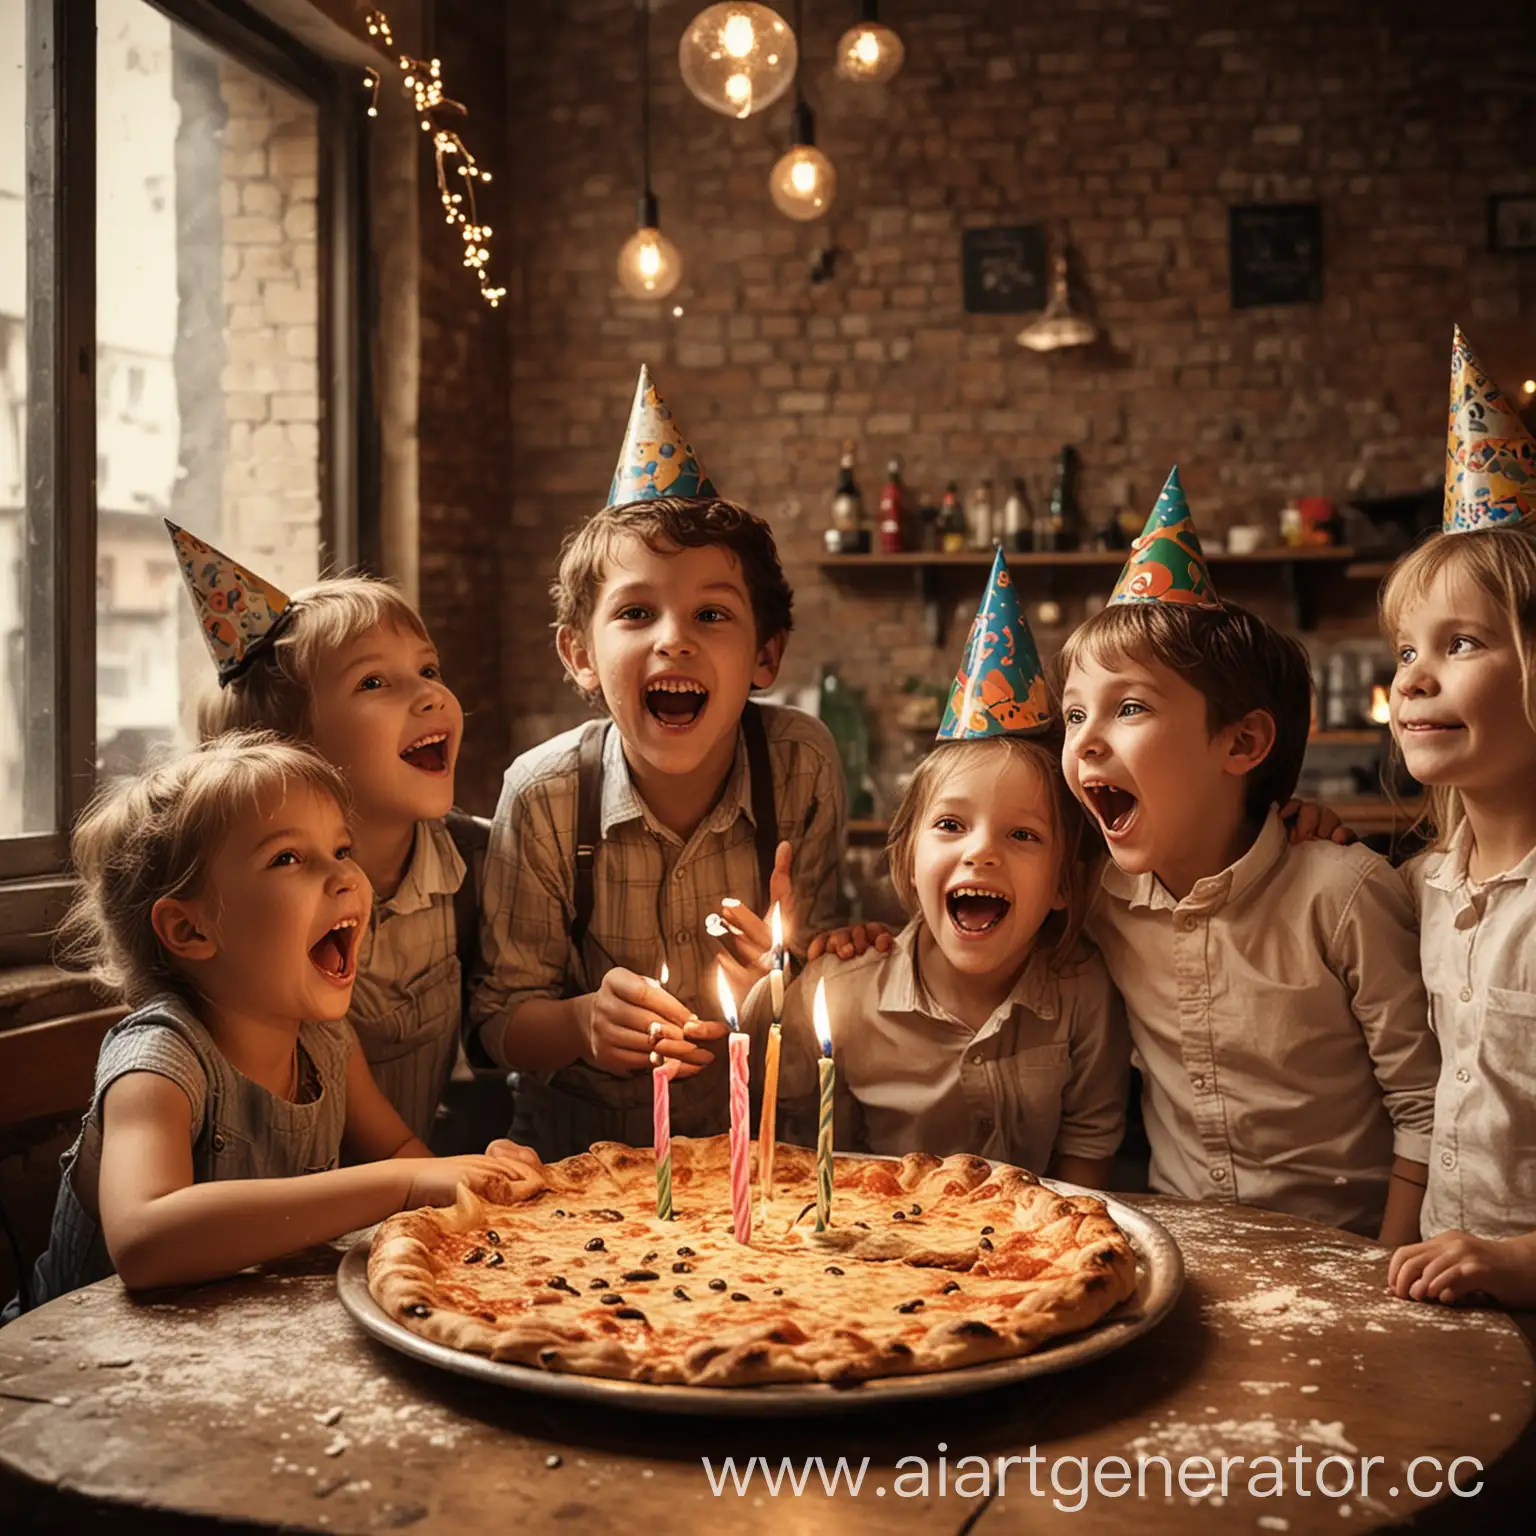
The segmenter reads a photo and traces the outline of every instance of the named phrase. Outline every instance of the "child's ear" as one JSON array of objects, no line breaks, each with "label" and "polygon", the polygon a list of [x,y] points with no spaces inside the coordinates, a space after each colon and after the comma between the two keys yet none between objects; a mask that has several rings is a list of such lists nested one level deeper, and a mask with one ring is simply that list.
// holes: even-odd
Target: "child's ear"
[{"label": "child's ear", "polygon": [[557,632],[557,651],[563,664],[573,679],[585,693],[594,694],[600,692],[600,682],[586,636],[569,625],[561,625]]},{"label": "child's ear", "polygon": [[782,662],[786,637],[781,631],[764,643],[759,650],[752,679],[752,686],[757,689],[765,689],[774,686]]},{"label": "child's ear", "polygon": [[159,941],[169,953],[183,960],[204,960],[212,958],[217,952],[217,944],[203,933],[198,915],[191,904],[176,898],[162,897],[155,902],[151,914],[152,926]]},{"label": "child's ear", "polygon": [[1230,775],[1241,776],[1253,771],[1269,756],[1275,745],[1277,733],[1274,717],[1268,710],[1256,709],[1250,711],[1233,725],[1228,727],[1221,733],[1225,738],[1224,771]]}]

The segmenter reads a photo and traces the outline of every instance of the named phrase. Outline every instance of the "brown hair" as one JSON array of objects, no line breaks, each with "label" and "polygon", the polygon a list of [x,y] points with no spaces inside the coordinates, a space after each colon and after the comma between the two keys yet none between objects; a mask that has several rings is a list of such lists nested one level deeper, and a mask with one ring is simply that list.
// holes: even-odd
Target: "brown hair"
[{"label": "brown hair", "polygon": [[[1449,535],[1435,534],[1400,558],[1389,574],[1380,594],[1380,617],[1383,633],[1392,640],[1408,607],[1424,599],[1435,579],[1443,574],[1466,579],[1482,590],[1504,612],[1519,661],[1522,680],[1522,707],[1527,723],[1536,731],[1536,516],[1526,516],[1518,521]],[[1436,848],[1445,848],[1465,815],[1459,791],[1450,785],[1428,786],[1422,823],[1432,834]]]},{"label": "brown hair", "polygon": [[720,498],[700,499],[666,496],[603,508],[564,538],[557,577],[550,589],[555,608],[555,625],[584,635],[590,624],[599,589],[616,547],[625,536],[637,536],[654,552],[667,553],[686,548],[720,547],[738,560],[752,607],[758,645],[792,629],[792,591],[784,576],[772,532],[766,521],[740,505]]},{"label": "brown hair", "polygon": [[1216,609],[1162,602],[1114,603],[1089,618],[1069,636],[1055,663],[1056,680],[1063,684],[1070,669],[1085,655],[1107,669],[1131,660],[1152,660],[1178,672],[1205,698],[1209,734],[1235,724],[1256,708],[1269,713],[1275,723],[1275,741],[1263,761],[1248,773],[1245,788],[1245,812],[1251,820],[1262,821],[1272,803],[1283,805],[1292,797],[1301,769],[1311,725],[1312,687],[1309,659],[1302,644],[1235,603]]},{"label": "brown hair", "polygon": [[256,653],[244,674],[199,701],[198,734],[205,741],[233,730],[265,729],[302,742],[313,735],[313,685],[319,658],[381,625],[404,629],[431,643],[426,627],[416,610],[392,582],[368,576],[354,575],[326,578],[291,595],[291,617],[275,642]]},{"label": "brown hair", "polygon": [[1050,968],[1059,972],[1070,965],[1086,915],[1091,871],[1096,861],[1086,817],[1065,783],[1061,767],[1062,740],[1059,726],[1033,737],[999,736],[940,744],[923,759],[913,774],[888,830],[887,852],[892,883],[906,912],[916,913],[918,906],[915,878],[915,846],[920,827],[942,783],[956,770],[980,758],[995,759],[1004,753],[1035,768],[1049,790],[1053,826],[1057,839],[1063,910],[1051,912],[1042,926],[1038,948],[1047,955]]},{"label": "brown hair", "polygon": [[259,798],[297,783],[332,798],[345,814],[350,802],[342,774],[312,750],[268,732],[236,732],[208,741],[158,767],[103,787],[77,822],[72,837],[73,858],[81,887],[59,931],[60,959],[136,1006],[169,989],[195,1002],[186,977],[160,943],[151,919],[155,903],[163,897],[187,898],[197,895],[232,819]]}]

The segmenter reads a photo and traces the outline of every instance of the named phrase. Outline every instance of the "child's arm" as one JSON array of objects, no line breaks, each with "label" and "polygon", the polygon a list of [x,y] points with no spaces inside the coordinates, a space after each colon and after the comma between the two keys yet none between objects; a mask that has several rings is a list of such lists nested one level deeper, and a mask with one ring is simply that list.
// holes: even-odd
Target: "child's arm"
[{"label": "child's arm", "polygon": [[1130,1042],[1121,996],[1111,982],[1101,960],[1096,953],[1062,978],[1061,1006],[1069,1011],[1071,1073],[1063,1095],[1051,1172],[1059,1180],[1104,1189],[1110,1176],[1114,1156],[1123,1137],[1129,1084]]},{"label": "child's arm", "polygon": [[1438,1044],[1428,1026],[1428,1006],[1421,977],[1417,926],[1412,899],[1400,875],[1383,861],[1372,857],[1331,938],[1329,964],[1350,992],[1352,1010],[1363,1031],[1386,1108],[1394,1127],[1394,1163],[1381,1239],[1384,1243],[1412,1241],[1417,1233],[1418,1212],[1424,1195],[1440,1060]]},{"label": "child's arm", "polygon": [[[520,788],[510,774],[493,824],[485,868],[481,940],[485,971],[475,990],[470,1009],[481,1047],[501,1068],[547,1073],[584,1059],[610,1072],[634,1071],[649,1063],[649,1023],[656,1018],[683,1027],[691,1017],[682,1005],[635,974],[619,967],[607,973],[597,991],[565,998],[570,948],[566,905],[568,877],[551,813],[539,785]],[[662,1049],[684,1060],[678,1076],[690,1076],[713,1058],[703,1048],[677,1040],[663,1043]],[[707,1038],[713,1031],[695,1026],[691,1038]]]},{"label": "child's arm", "polygon": [[506,1200],[529,1171],[516,1160],[479,1156],[439,1159],[399,1158],[297,1177],[193,1183],[191,1107],[184,1091],[166,1077],[134,1071],[114,1080],[102,1101],[102,1148],[98,1198],[102,1230],[114,1268],[130,1290],[198,1282],[231,1274],[372,1223],[406,1207],[452,1203],[459,1182]]},{"label": "child's arm", "polygon": [[1389,1286],[1400,1298],[1453,1304],[1480,1292],[1511,1310],[1536,1309],[1536,1232],[1499,1240],[1482,1239],[1460,1230],[1449,1230],[1430,1240],[1397,1248],[1391,1258],[1388,1276]]}]

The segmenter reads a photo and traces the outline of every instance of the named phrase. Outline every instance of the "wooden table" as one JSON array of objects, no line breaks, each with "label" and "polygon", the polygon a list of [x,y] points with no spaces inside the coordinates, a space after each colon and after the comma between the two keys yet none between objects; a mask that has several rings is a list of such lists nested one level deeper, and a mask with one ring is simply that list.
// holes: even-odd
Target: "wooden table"
[{"label": "wooden table", "polygon": [[[810,1420],[686,1420],[612,1412],[484,1386],[419,1365],[369,1340],[340,1308],[332,1282],[340,1247],[323,1249],[230,1281],[132,1302],[113,1279],[46,1306],[0,1332],[0,1514],[19,1512],[23,1529],[182,1531],[213,1515],[239,1529],[489,1531],[809,1532],[943,1530],[993,1536],[1019,1529],[1346,1532],[1381,1527],[1424,1505],[1455,1456],[1471,1456],[1492,1469],[1477,1499],[1444,1498],[1414,1529],[1502,1530],[1495,1508],[1528,1509],[1535,1469],[1531,1351],[1510,1317],[1397,1302],[1384,1292],[1386,1251],[1323,1227],[1243,1207],[1222,1209],[1151,1198],[1139,1202],[1173,1231],[1185,1253],[1189,1281],[1175,1312],[1154,1332],[1100,1363],[973,1398]],[[804,1495],[711,1494],[700,1456],[871,1458],[861,1494],[825,1495],[815,1472]],[[1226,1495],[1188,1457],[1233,1458]],[[1167,1457],[1175,1482],[1170,1501],[1161,1462],[1147,1460],[1147,1497],[1136,1497],[1136,1457]],[[999,1494],[996,1459],[1038,1447],[1036,1467],[1014,1463]],[[1077,1514],[1079,1469],[1066,1456],[1099,1467]],[[1434,1456],[1417,1468],[1418,1495],[1404,1476],[1408,1461]],[[1374,1456],[1367,1495],[1359,1494],[1362,1458]],[[930,1457],[926,1496],[917,1466],[902,1457]],[[1480,1474],[1464,1464],[1457,1481],[1470,1488]]]}]

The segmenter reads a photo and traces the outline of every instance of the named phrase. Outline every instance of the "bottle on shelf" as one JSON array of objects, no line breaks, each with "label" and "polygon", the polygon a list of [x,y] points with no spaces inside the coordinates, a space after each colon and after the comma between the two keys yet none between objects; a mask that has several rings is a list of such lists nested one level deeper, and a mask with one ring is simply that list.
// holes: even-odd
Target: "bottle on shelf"
[{"label": "bottle on shelf", "polygon": [[967,533],[971,547],[980,550],[991,550],[998,541],[993,498],[993,486],[991,480],[984,480],[972,492],[970,499]]},{"label": "bottle on shelf", "polygon": [[1076,494],[1076,478],[1077,454],[1069,444],[1060,450],[1049,506],[1049,522],[1052,541],[1051,547],[1055,552],[1076,549],[1079,539],[1079,512]]},{"label": "bottle on shelf", "polygon": [[838,481],[831,503],[832,528],[827,531],[826,544],[829,552],[837,554],[866,554],[870,552],[870,532],[865,524],[862,497],[854,476],[854,444],[849,440],[844,446]]},{"label": "bottle on shelf", "polygon": [[882,491],[879,506],[879,535],[881,552],[887,554],[901,553],[904,547],[903,525],[904,515],[904,488],[901,481],[901,460],[894,455],[888,462],[888,479]]},{"label": "bottle on shelf", "polygon": [[966,545],[966,523],[960,500],[957,482],[951,481],[947,485],[943,500],[940,519],[941,548],[944,553],[962,552]]},{"label": "bottle on shelf", "polygon": [[1030,549],[1032,540],[1032,511],[1027,489],[1023,477],[1017,476],[1013,480],[1012,489],[1004,504],[1002,519],[1002,540],[1005,550],[1014,553],[1026,552]]}]

